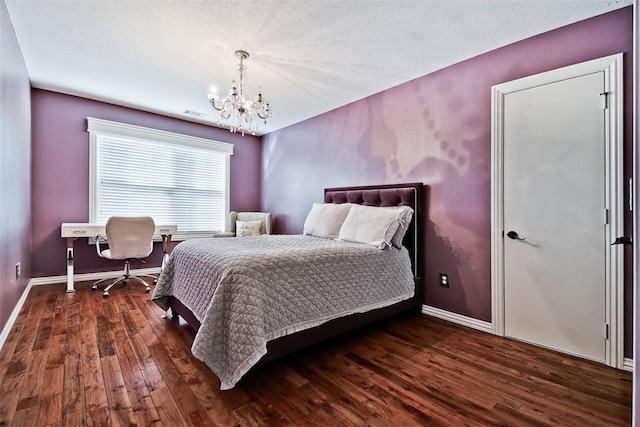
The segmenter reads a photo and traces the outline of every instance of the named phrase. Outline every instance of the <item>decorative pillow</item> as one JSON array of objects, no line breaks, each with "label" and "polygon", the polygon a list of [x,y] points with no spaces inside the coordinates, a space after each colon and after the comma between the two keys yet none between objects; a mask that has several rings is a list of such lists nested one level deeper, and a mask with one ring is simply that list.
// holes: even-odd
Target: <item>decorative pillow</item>
[{"label": "decorative pillow", "polygon": [[349,203],[336,204],[328,203],[314,203],[305,221],[304,225],[303,234],[310,235],[323,238],[334,239],[338,238],[341,227],[353,204]]},{"label": "decorative pillow", "polygon": [[236,237],[242,237],[257,236],[261,235],[261,231],[263,222],[261,221],[236,221]]},{"label": "decorative pillow", "polygon": [[397,230],[391,240],[392,245],[397,248],[401,248],[402,246],[403,239],[405,235],[413,216],[413,209],[408,206],[402,206],[398,207],[390,207],[385,209],[396,209],[401,211],[401,215],[399,225]]},{"label": "decorative pillow", "polygon": [[339,232],[339,237],[341,240],[357,242],[372,245],[380,249],[391,245],[391,241],[398,229],[400,220],[404,213],[403,209],[396,209],[384,208],[360,205],[354,205],[348,214]]}]

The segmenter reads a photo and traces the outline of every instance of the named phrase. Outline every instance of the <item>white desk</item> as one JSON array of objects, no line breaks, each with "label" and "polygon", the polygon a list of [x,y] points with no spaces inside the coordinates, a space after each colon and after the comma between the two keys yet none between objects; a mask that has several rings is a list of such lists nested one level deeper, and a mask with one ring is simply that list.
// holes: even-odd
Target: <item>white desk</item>
[{"label": "white desk", "polygon": [[[73,249],[74,241],[79,238],[90,238],[100,236],[105,236],[105,225],[92,223],[63,223],[61,227],[61,237],[67,238],[67,292],[74,292],[74,256]],[[163,255],[162,266],[163,268],[168,257],[168,253],[172,235],[176,234],[177,230],[177,225],[155,225],[155,236],[161,236],[163,244]]]}]

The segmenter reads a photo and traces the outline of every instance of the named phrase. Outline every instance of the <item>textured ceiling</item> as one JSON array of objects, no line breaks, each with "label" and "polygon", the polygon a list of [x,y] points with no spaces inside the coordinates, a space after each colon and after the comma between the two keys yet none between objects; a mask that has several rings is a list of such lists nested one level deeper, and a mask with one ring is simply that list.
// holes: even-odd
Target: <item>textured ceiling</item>
[{"label": "textured ceiling", "polygon": [[[275,111],[268,124],[259,129],[260,134],[271,132],[477,55],[540,33],[629,5],[633,0],[263,0],[58,0],[5,0],[33,86],[86,97],[213,125],[215,120],[208,107],[207,94],[214,85],[222,95],[227,91],[236,73],[237,61],[233,52],[238,49],[247,50],[251,56],[246,62],[249,88],[260,86]],[[200,118],[187,115],[185,109],[208,114]]]}]

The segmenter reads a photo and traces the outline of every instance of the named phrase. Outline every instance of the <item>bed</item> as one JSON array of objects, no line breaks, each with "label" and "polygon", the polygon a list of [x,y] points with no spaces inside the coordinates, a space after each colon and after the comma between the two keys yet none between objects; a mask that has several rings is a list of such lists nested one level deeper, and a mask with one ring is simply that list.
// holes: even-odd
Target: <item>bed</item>
[{"label": "bed", "polygon": [[[418,225],[423,223],[422,183],[391,185],[330,188],[324,190],[324,204],[314,204],[305,223],[303,235],[279,235],[218,239],[194,239],[185,241],[176,246],[156,285],[152,300],[162,308],[180,316],[197,331],[192,348],[194,356],[206,363],[220,379],[222,390],[233,388],[252,367],[388,316],[421,307],[421,235]],[[361,233],[364,227],[356,220],[371,212],[377,214],[381,212],[403,212],[397,216],[398,230],[403,229],[397,242],[398,233],[379,241],[363,243],[348,233]],[[326,222],[327,212],[347,211],[340,221],[340,239],[333,239],[323,235],[315,221],[319,218]],[[402,217],[408,211],[412,213],[404,224]]]}]

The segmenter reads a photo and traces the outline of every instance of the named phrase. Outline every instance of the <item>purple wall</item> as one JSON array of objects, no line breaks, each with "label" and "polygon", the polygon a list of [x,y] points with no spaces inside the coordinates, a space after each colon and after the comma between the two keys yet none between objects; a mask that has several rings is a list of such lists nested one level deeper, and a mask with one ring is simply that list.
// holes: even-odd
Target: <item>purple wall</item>
[{"label": "purple wall", "polygon": [[[425,260],[425,304],[485,321],[491,321],[491,297],[490,268],[491,86],[545,71],[625,51],[625,86],[631,94],[632,7],[628,7],[531,38],[481,55],[268,135],[264,138],[262,208],[275,214],[278,233],[299,233],[312,202],[322,200],[323,187],[421,181],[430,187],[428,220],[422,226],[426,237]],[[627,104],[629,112],[625,114],[626,146],[631,147],[631,104]],[[450,288],[438,287],[438,272],[450,273]],[[292,180],[294,175],[305,179]]]},{"label": "purple wall", "polygon": [[[234,154],[231,158],[231,187],[230,206],[232,210],[254,211],[260,209],[261,167],[261,140],[256,137],[233,134],[226,130],[73,96],[33,88],[32,93],[33,134],[32,195],[32,277],[66,275],[65,242],[60,236],[60,225],[64,222],[88,222],[89,170],[89,135],[87,131],[87,116],[226,142],[234,143]],[[77,273],[81,273],[121,269],[122,264],[102,259],[96,255],[94,246],[89,246],[87,240],[79,239],[75,245],[75,265]],[[161,251],[159,243],[144,267],[160,266]]]},{"label": "purple wall", "polygon": [[[30,277],[30,267],[31,202],[30,198],[31,154],[31,140],[30,83],[26,68],[4,1],[0,1],[0,231],[0,332],[4,329],[8,319],[26,287]],[[22,274],[21,279],[15,280],[15,266],[16,262],[21,262]]]}]

